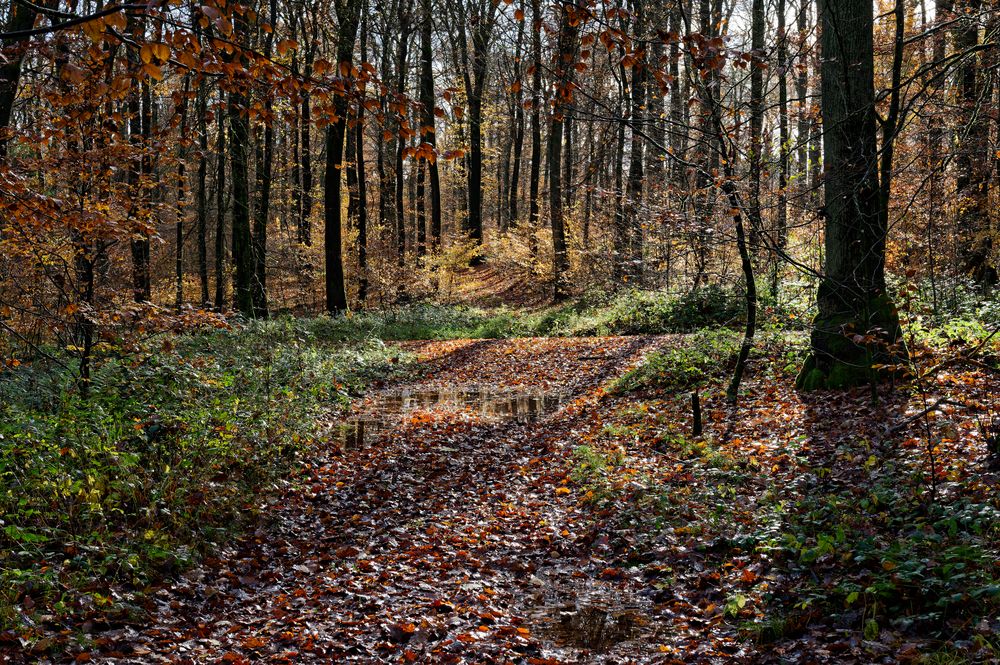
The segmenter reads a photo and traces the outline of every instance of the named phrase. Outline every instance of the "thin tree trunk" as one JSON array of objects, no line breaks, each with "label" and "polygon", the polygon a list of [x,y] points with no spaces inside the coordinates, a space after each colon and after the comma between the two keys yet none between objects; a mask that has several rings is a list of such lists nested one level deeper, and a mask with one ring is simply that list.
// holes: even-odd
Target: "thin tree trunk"
[{"label": "thin tree trunk", "polygon": [[[357,211],[358,245],[358,301],[361,308],[365,307],[368,295],[367,234],[367,200],[364,141],[365,104],[359,103],[357,113],[356,142],[355,153],[357,176],[358,176],[357,191],[358,206]],[[360,55],[363,63],[367,56],[367,41],[368,35],[367,20],[363,20],[362,24],[360,42]]]},{"label": "thin tree trunk", "polygon": [[[640,51],[631,69],[630,98],[629,108],[631,128],[629,166],[625,203],[629,238],[627,275],[641,282],[643,271],[644,231],[639,212],[643,196],[644,164],[644,111],[646,104],[646,87],[645,82],[647,71],[645,56]],[[635,15],[634,28],[640,35],[645,28],[645,8],[641,0],[634,0],[633,9]]]},{"label": "thin tree trunk", "polygon": [[204,83],[200,81],[198,91],[199,153],[197,175],[197,195],[196,193],[198,256],[198,267],[200,287],[200,303],[204,308],[210,304],[209,287],[207,235],[208,209],[207,196],[208,130],[206,118],[207,114],[207,94]]},{"label": "thin tree trunk", "polygon": [[761,206],[761,179],[763,142],[762,138],[763,128],[764,104],[763,73],[766,64],[762,59],[764,55],[764,31],[765,27],[764,0],[753,0],[751,16],[751,38],[752,58],[750,62],[751,74],[750,115],[750,149],[749,180],[750,196],[748,214],[750,226],[750,250],[753,255],[758,255],[760,250],[760,236],[762,229]]},{"label": "thin tree trunk", "polygon": [[554,95],[555,99],[548,140],[549,193],[550,219],[553,243],[554,297],[556,301],[562,300],[568,295],[565,275],[569,267],[563,211],[561,162],[565,113],[572,99],[575,43],[579,31],[580,17],[575,15],[575,6],[567,2],[561,2],[557,7],[560,15]]},{"label": "thin tree trunk", "polygon": [[216,182],[216,218],[214,252],[215,291],[214,298],[214,308],[221,312],[225,307],[226,286],[224,277],[225,269],[225,245],[226,231],[225,227],[226,199],[225,193],[226,185],[226,143],[225,116],[222,106],[222,95],[220,91],[220,102],[216,114],[217,132],[218,130],[216,157],[217,161]]},{"label": "thin tree trunk", "polygon": [[234,307],[246,317],[253,317],[255,313],[253,294],[254,267],[251,228],[249,192],[249,149],[250,145],[249,122],[246,112],[247,98],[243,92],[230,92],[229,97],[230,149],[233,196],[232,246],[232,258],[234,266]]},{"label": "thin tree trunk", "polygon": [[[518,22],[518,27],[515,50],[514,103],[514,117],[512,155],[512,167],[509,185],[507,210],[508,214],[507,226],[511,228],[517,226],[519,222],[518,210],[521,166],[525,129],[522,75],[523,71],[522,60],[523,55],[524,19]],[[524,15],[525,1],[521,0],[519,9]]]},{"label": "thin tree trunk", "polygon": [[[258,194],[252,241],[254,267],[252,289],[254,316],[258,318],[266,318],[268,314],[267,277],[267,241],[271,202],[271,186],[274,156],[274,131],[272,115],[273,105],[272,95],[265,94],[264,105],[264,132],[262,152],[257,164],[256,187]],[[264,52],[265,59],[271,57],[274,33],[273,30],[266,33]],[[277,0],[269,0],[269,20],[272,25],[277,23]]]},{"label": "thin tree trunk", "polygon": [[[399,267],[405,266],[406,242],[406,223],[404,211],[404,180],[403,163],[404,141],[403,136],[396,136],[395,167],[395,206],[396,228],[397,258]],[[407,55],[409,38],[411,31],[409,12],[409,8],[401,13],[400,38],[397,53],[397,92],[401,97],[404,93],[407,77]]]},{"label": "thin tree trunk", "polygon": [[[24,51],[23,46],[26,41],[26,38],[18,40],[3,40],[0,44],[3,48],[4,59],[0,64],[0,159],[6,157],[9,138],[12,112],[20,81]],[[18,32],[30,29],[34,23],[36,14],[30,7],[15,0],[11,0],[5,32]]]},{"label": "thin tree trunk", "polygon": [[[421,47],[420,96],[422,107],[422,125],[420,132],[424,142],[428,143],[436,156],[437,152],[432,41],[432,8],[430,0],[422,0]],[[440,180],[436,157],[428,163],[430,194],[430,208],[431,212],[429,234],[431,247],[436,250],[441,245],[442,223]]]},{"label": "thin tree trunk", "polygon": [[[301,208],[301,215],[298,226],[300,242],[306,246],[312,246],[311,222],[313,205],[312,189],[313,185],[313,176],[311,160],[311,102],[309,90],[303,90],[301,104],[301,195],[302,199]],[[310,44],[306,52],[304,67],[304,78],[309,79],[312,75],[315,44]]]},{"label": "thin tree trunk", "polygon": [[[787,189],[790,170],[789,155],[789,127],[787,77],[788,59],[785,20],[786,0],[778,0],[778,42],[777,46],[779,113],[779,155],[778,198],[776,214],[776,232],[774,241],[778,249],[783,251],[787,242]],[[778,277],[780,260],[775,254],[772,258],[772,269],[771,292],[772,299],[776,302],[778,298],[779,281]]]},{"label": "thin tree trunk", "polygon": [[[342,204],[341,197],[342,183],[341,170],[343,159],[349,100],[345,91],[334,98],[334,106],[336,119],[327,130],[327,148],[324,190],[325,229],[324,240],[326,307],[328,312],[335,314],[347,310],[347,304],[342,241]],[[335,6],[338,20],[337,64],[341,71],[350,71],[353,65],[353,54],[361,11],[362,0],[336,0]]]},{"label": "thin tree trunk", "polygon": [[530,123],[531,141],[531,162],[529,182],[529,223],[528,227],[529,246],[532,257],[537,256],[537,232],[540,218],[539,197],[539,183],[541,176],[541,130],[540,115],[542,102],[541,93],[541,75],[543,66],[541,52],[541,33],[543,20],[540,0],[531,0],[533,25],[532,30],[532,98]]},{"label": "thin tree trunk", "polygon": [[[178,148],[177,196],[176,207],[175,242],[175,305],[178,309],[182,306],[184,299],[183,279],[184,257],[184,230],[186,187],[186,166],[187,150],[183,143]],[[178,112],[180,119],[180,136],[187,136],[188,112],[188,95],[190,87],[190,77],[185,75]]]}]

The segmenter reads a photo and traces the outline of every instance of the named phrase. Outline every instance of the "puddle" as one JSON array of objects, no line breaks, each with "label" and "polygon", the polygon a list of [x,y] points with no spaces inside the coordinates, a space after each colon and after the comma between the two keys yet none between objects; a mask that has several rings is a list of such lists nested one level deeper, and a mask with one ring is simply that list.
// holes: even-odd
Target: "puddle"
[{"label": "puddle", "polygon": [[403,420],[420,411],[462,413],[488,420],[505,420],[523,423],[533,421],[558,409],[567,399],[565,395],[549,394],[540,391],[530,392],[490,391],[477,388],[440,388],[402,391],[398,393],[382,395],[366,406],[363,412],[351,417],[335,426],[333,438],[345,449],[355,449],[363,447],[381,434],[402,424]]},{"label": "puddle", "polygon": [[565,645],[597,651],[605,651],[618,644],[639,636],[649,621],[637,608],[613,608],[594,606],[570,607],[559,612],[557,624],[548,627],[556,641]]},{"label": "puddle", "polygon": [[543,633],[547,634],[558,646],[601,652],[607,651],[618,645],[648,633],[651,629],[648,608],[640,602],[633,602],[611,586],[594,580],[581,583],[548,586],[535,598],[536,606],[530,613]]}]

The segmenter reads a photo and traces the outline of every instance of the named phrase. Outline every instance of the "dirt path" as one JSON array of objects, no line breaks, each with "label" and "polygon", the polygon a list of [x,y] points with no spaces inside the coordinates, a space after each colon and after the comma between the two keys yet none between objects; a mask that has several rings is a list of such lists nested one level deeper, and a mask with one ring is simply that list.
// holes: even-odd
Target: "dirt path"
[{"label": "dirt path", "polygon": [[[409,343],[408,348],[422,358],[424,374],[411,384],[384,387],[356,407],[367,418],[389,395],[438,394],[441,388],[470,387],[474,397],[407,404],[391,426],[366,435],[363,444],[343,451],[333,445],[310,466],[307,477],[272,508],[272,523],[156,595],[156,625],[99,634],[93,658],[134,662],[622,662],[656,660],[656,627],[647,619],[637,585],[603,561],[604,543],[586,536],[565,480],[577,430],[584,426],[603,383],[619,374],[665,338],[626,338],[483,340]],[[521,414],[482,408],[481,394],[527,399],[556,395]]]}]

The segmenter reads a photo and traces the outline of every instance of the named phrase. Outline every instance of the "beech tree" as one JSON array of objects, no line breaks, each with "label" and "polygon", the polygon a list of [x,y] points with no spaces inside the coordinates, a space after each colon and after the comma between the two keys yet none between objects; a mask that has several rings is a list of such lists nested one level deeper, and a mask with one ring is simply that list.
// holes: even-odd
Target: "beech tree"
[{"label": "beech tree", "polygon": [[821,72],[823,128],[825,215],[825,266],[817,297],[818,313],[813,324],[810,353],[796,382],[804,389],[837,388],[871,382],[884,372],[872,368],[876,365],[896,364],[906,358],[897,311],[885,285],[885,249],[888,230],[879,208],[878,152],[873,55],[873,5],[867,0],[819,0],[824,58]]}]

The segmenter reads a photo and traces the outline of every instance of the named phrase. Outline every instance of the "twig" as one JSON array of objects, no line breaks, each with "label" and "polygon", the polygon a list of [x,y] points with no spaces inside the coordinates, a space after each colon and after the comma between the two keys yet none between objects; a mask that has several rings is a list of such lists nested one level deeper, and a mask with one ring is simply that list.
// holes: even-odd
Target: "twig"
[{"label": "twig", "polygon": [[904,428],[934,411],[939,410],[942,405],[949,405],[964,408],[971,408],[969,404],[945,398],[941,398],[934,403],[924,409],[892,426],[887,430],[882,438],[882,442],[890,435]]}]

